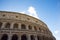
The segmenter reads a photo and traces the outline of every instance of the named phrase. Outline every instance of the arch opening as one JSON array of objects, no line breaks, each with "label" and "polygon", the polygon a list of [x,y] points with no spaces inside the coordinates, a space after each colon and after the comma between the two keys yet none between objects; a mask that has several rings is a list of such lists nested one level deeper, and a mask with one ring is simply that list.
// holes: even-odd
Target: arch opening
[{"label": "arch opening", "polygon": [[35,39],[34,35],[32,35],[30,36],[31,40],[35,40]]},{"label": "arch opening", "polygon": [[35,32],[37,29],[35,25],[34,28]]},{"label": "arch opening", "polygon": [[25,24],[21,24],[21,29],[26,29],[26,25]]},{"label": "arch opening", "polygon": [[10,28],[10,23],[6,23],[5,28]]},{"label": "arch opening", "polygon": [[8,35],[7,34],[3,34],[2,38],[0,39],[3,40],[8,40]]},{"label": "arch opening", "polygon": [[16,22],[13,27],[14,28],[18,28],[18,24]]},{"label": "arch opening", "polygon": [[41,40],[40,36],[37,36],[37,40]]},{"label": "arch opening", "polygon": [[29,25],[28,27],[31,31],[32,28],[33,27]]},{"label": "arch opening", "polygon": [[2,24],[0,21],[0,29],[2,25]]},{"label": "arch opening", "polygon": [[12,36],[12,40],[18,40],[18,36],[15,34]]},{"label": "arch opening", "polygon": [[27,40],[27,36],[25,34],[21,36],[21,40]]}]

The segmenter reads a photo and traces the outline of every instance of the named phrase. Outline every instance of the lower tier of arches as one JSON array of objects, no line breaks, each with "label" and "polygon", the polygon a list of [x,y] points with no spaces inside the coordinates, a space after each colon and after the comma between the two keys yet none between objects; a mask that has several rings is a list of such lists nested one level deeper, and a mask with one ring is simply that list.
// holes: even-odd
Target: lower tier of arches
[{"label": "lower tier of arches", "polygon": [[10,33],[10,35],[6,34],[2,34],[1,36],[0,34],[0,40],[57,40],[53,37],[49,37],[38,35],[32,35],[22,34],[24,35],[15,34],[11,35]]}]

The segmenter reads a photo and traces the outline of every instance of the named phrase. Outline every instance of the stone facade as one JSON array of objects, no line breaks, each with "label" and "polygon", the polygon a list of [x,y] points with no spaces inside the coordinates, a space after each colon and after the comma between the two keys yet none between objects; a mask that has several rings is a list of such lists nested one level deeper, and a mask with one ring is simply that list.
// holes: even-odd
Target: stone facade
[{"label": "stone facade", "polygon": [[53,36],[51,32],[48,28],[46,24],[40,20],[33,17],[29,16],[28,15],[15,12],[10,12],[4,11],[0,11],[0,40],[56,40],[54,36]]}]

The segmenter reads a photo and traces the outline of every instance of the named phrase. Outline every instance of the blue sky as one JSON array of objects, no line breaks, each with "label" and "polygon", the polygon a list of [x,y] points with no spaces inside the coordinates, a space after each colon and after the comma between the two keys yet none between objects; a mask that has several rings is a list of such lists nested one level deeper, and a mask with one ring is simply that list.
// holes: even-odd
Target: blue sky
[{"label": "blue sky", "polygon": [[[40,19],[41,20],[47,24],[49,28],[52,32],[54,36],[55,36],[57,40],[60,40],[59,38],[60,36],[60,0],[0,0],[0,11],[7,11],[20,12],[33,16]],[[32,10],[32,11],[31,12],[31,10]]]}]

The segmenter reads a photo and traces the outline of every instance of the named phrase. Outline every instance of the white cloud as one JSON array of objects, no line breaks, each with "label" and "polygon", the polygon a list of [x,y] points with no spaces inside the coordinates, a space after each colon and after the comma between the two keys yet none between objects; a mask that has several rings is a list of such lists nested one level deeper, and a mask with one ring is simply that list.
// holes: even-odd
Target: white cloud
[{"label": "white cloud", "polygon": [[57,30],[53,33],[58,34],[60,32]]},{"label": "white cloud", "polygon": [[25,14],[25,11],[21,12],[19,12]]},{"label": "white cloud", "polygon": [[28,11],[29,14],[28,15],[38,18],[38,17],[37,13],[34,7],[30,6],[27,11]]},{"label": "white cloud", "polygon": [[59,36],[60,32],[59,30],[56,30],[53,32],[56,39],[56,40],[60,40],[60,37],[59,39],[60,35]]},{"label": "white cloud", "polygon": [[[36,9],[32,6],[31,6],[29,7],[28,8],[28,9],[24,11],[20,12],[21,13],[27,14],[34,17],[39,18],[37,14],[37,13]],[[56,30],[53,32],[55,37],[56,37],[56,40],[60,40],[59,36],[60,37],[59,35],[60,31],[58,30]]]},{"label": "white cloud", "polygon": [[35,9],[33,6],[29,6],[31,7],[28,7],[28,9],[24,11],[20,12],[21,13],[26,14],[32,16],[36,18],[39,18]]},{"label": "white cloud", "polygon": [[28,8],[28,12],[33,13],[31,14],[35,13],[36,14],[35,8],[31,6]]}]

